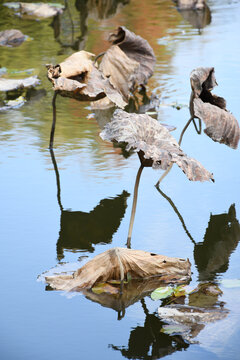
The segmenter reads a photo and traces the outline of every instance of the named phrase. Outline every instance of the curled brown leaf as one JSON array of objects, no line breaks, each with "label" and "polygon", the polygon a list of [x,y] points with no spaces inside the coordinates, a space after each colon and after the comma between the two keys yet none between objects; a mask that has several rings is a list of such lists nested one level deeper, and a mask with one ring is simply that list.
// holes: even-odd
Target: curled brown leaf
[{"label": "curled brown leaf", "polygon": [[114,45],[118,45],[121,50],[131,59],[138,62],[140,65],[136,78],[136,83],[145,85],[150,77],[152,76],[154,67],[156,60],[153,50],[149,44],[148,41],[130,31],[122,25],[113,33],[109,35],[109,41]]},{"label": "curled brown leaf", "polygon": [[98,100],[106,96],[115,104],[120,107],[124,107],[126,104],[119,91],[114,88],[106,77],[94,65],[92,60],[93,54],[84,51],[80,51],[73,54],[63,62],[55,66],[51,65],[47,65],[48,69],[48,79],[52,82],[54,90],[59,92],[63,96],[71,97],[81,101],[88,100],[93,101]]},{"label": "curled brown leaf", "polygon": [[204,131],[207,135],[215,141],[225,144],[235,149],[237,148],[240,136],[240,132],[239,125],[235,117],[231,113],[226,110],[226,102],[224,98],[212,94],[211,91],[217,84],[213,67],[209,68],[198,68],[193,70],[190,75],[190,79],[192,90],[190,101],[190,111],[192,118],[196,117],[202,120],[207,127]]}]

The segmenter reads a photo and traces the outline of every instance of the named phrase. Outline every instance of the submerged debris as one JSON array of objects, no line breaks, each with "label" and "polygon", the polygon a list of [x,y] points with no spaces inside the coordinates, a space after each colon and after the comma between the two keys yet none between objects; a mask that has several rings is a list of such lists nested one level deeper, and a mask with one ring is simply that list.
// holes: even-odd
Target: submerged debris
[{"label": "submerged debris", "polygon": [[20,30],[12,29],[10,30],[8,30],[0,31],[0,46],[15,47],[19,46],[20,45],[26,40],[27,36],[23,34]]}]

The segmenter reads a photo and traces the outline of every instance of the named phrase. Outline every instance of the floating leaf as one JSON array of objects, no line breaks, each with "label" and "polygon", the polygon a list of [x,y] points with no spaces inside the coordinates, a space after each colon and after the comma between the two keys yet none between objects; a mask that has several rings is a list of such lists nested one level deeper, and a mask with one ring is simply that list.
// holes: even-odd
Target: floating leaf
[{"label": "floating leaf", "polygon": [[7,110],[21,107],[25,102],[25,101],[24,97],[20,96],[21,97],[16,98],[18,99],[5,101],[4,100],[5,106],[1,107],[0,106],[0,111],[4,111]]},{"label": "floating leaf", "polygon": [[119,109],[114,112],[112,121],[106,125],[104,129],[100,134],[103,140],[122,142],[127,143],[127,147],[126,150],[135,149],[138,153],[143,166],[151,166],[156,169],[161,169],[166,170],[171,163],[176,163],[183,171],[190,180],[197,181],[213,180],[213,176],[195,159],[187,157],[178,144],[167,129],[155,120],[146,114],[130,114]]},{"label": "floating leaf", "polygon": [[164,287],[161,287],[154,290],[151,294],[152,301],[153,300],[161,300],[166,298],[172,295],[174,291],[174,289],[172,287],[168,286]]},{"label": "floating leaf", "polygon": [[163,307],[158,307],[158,314],[160,318],[164,321],[178,323],[188,325],[199,323],[208,323],[223,319],[228,315],[229,311],[223,308],[207,308],[209,309],[198,307],[185,305],[175,304],[173,305],[167,305]]},{"label": "floating leaf", "polygon": [[217,84],[213,67],[209,68],[198,68],[193,70],[190,75],[190,79],[192,90],[190,101],[190,108],[191,116],[201,119],[207,126],[204,132],[215,141],[225,144],[233,148],[237,148],[240,136],[240,130],[239,125],[235,117],[231,113],[226,110],[226,102],[224,98],[212,94],[211,91]]},{"label": "floating leaf", "polygon": [[221,280],[218,282],[226,288],[239,288],[240,286],[240,279],[224,279],[222,280]]},{"label": "floating leaf", "polygon": [[161,332],[168,335],[180,334],[189,329],[185,326],[180,324],[175,324],[177,325],[171,324],[173,325],[165,325],[161,328],[160,332]]},{"label": "floating leaf", "polygon": [[26,40],[27,36],[25,35],[20,31],[15,29],[10,29],[12,30],[8,30],[0,31],[0,46],[4,46],[15,47],[20,45]]},{"label": "floating leaf", "polygon": [[185,285],[181,285],[179,286],[175,288],[174,287],[173,295],[174,297],[178,297],[185,296],[187,293],[187,289]]},{"label": "floating leaf", "polygon": [[52,288],[60,290],[73,291],[77,289],[90,288],[97,282],[106,282],[110,280],[122,280],[127,278],[127,273],[130,273],[132,279],[144,279],[154,277],[158,277],[164,283],[174,282],[172,283],[184,282],[190,279],[191,273],[189,260],[168,257],[151,253],[145,251],[120,248],[114,248],[98,255],[78,270],[70,277],[58,276],[54,277],[46,277],[46,281],[50,284]]}]

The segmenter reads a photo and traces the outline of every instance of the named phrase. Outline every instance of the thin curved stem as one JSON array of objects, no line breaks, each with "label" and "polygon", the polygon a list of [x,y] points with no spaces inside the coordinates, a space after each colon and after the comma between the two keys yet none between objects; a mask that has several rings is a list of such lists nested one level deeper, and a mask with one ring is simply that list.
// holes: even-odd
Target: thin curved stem
[{"label": "thin curved stem", "polygon": [[155,186],[158,187],[159,187],[160,182],[165,178],[172,168],[173,166],[173,162],[168,168],[162,175],[158,181]]},{"label": "thin curved stem", "polygon": [[138,190],[141,174],[144,167],[141,165],[140,165],[136,178],[135,182],[134,191],[133,201],[131,215],[130,221],[128,234],[127,241],[127,248],[131,248],[131,241],[133,225],[136,211],[137,200],[138,194]]},{"label": "thin curved stem", "polygon": [[106,51],[100,53],[95,57],[94,61],[94,65],[98,59],[106,53]]},{"label": "thin curved stem", "polygon": [[[180,135],[180,136],[178,143],[180,147],[183,137],[183,136],[186,131],[192,120],[194,121],[194,119],[195,118],[191,117],[186,124],[183,129]],[[164,172],[158,181],[155,186],[158,187],[159,187],[160,182],[166,177],[172,168],[173,167],[173,163],[170,165],[169,165],[168,169]],[[201,128],[200,129],[201,131]]]},{"label": "thin curved stem", "polygon": [[191,117],[186,124],[183,129],[180,135],[180,136],[178,143],[180,147],[182,140],[182,139],[185,132],[190,124],[193,119],[194,121],[194,117]]},{"label": "thin curved stem", "polygon": [[52,101],[53,115],[52,126],[51,130],[50,137],[49,149],[52,149],[53,147],[54,136],[56,123],[56,103],[57,91],[55,91],[53,97]]},{"label": "thin curved stem", "polygon": [[199,129],[198,129],[195,121],[193,118],[193,123],[196,131],[200,136],[202,129],[202,124],[201,119],[197,119],[199,120]]}]

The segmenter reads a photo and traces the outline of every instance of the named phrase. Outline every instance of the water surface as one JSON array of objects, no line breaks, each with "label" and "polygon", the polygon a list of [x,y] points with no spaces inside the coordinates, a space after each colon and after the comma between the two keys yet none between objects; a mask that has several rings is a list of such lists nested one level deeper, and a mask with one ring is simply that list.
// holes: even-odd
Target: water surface
[{"label": "water surface", "polygon": [[[190,93],[189,73],[198,66],[214,66],[218,83],[215,93],[226,98],[228,109],[238,118],[238,84],[240,76],[239,23],[240,1],[209,1],[211,16],[203,29],[190,24],[177,10],[171,1],[115,1],[109,11],[98,10],[93,1],[70,1],[69,6],[74,26],[73,42],[70,16],[67,12],[62,15],[60,38],[55,40],[51,20],[22,20],[0,3],[0,31],[10,28],[18,28],[31,39],[18,48],[0,48],[0,65],[11,70],[27,70],[39,76],[41,83],[21,108],[0,113],[1,223],[0,231],[1,245],[1,304],[0,349],[1,359],[118,359],[157,359],[167,355],[172,359],[238,359],[240,289],[221,287],[223,294],[219,299],[230,312],[225,319],[204,326],[194,339],[197,343],[191,344],[162,333],[163,324],[156,313],[160,302],[147,297],[127,308],[125,316],[119,321],[117,312],[88,299],[83,295],[68,297],[61,292],[45,291],[45,283],[36,281],[39,275],[59,264],[73,271],[86,260],[112,247],[125,247],[130,216],[134,183],[139,164],[136,153],[124,159],[119,149],[99,138],[100,127],[89,104],[63,98],[57,100],[57,121],[54,152],[59,176],[57,185],[53,161],[48,146],[52,115],[52,88],[46,77],[45,63],[58,63],[74,51],[84,49],[97,54],[108,47],[107,40],[108,33],[119,25],[123,25],[148,40],[158,58],[154,74],[149,82],[148,93],[154,92],[161,97],[162,105],[157,116],[159,121],[178,127],[172,134],[177,138],[189,117],[188,105]],[[198,136],[192,125],[184,136],[182,147],[187,154],[199,160],[215,176],[215,183],[191,183],[176,165],[163,181],[161,189],[172,201],[183,219],[185,228],[170,203],[154,187],[162,172],[144,168],[140,184],[137,211],[133,230],[132,247],[171,256],[189,258],[192,264],[192,287],[202,280],[234,279],[239,277],[239,217],[240,211],[239,188],[240,182],[239,151],[214,142],[204,134]],[[181,105],[181,111],[169,105],[177,103]],[[236,216],[226,216],[232,208]],[[206,261],[208,255],[212,262],[210,268]]]}]

